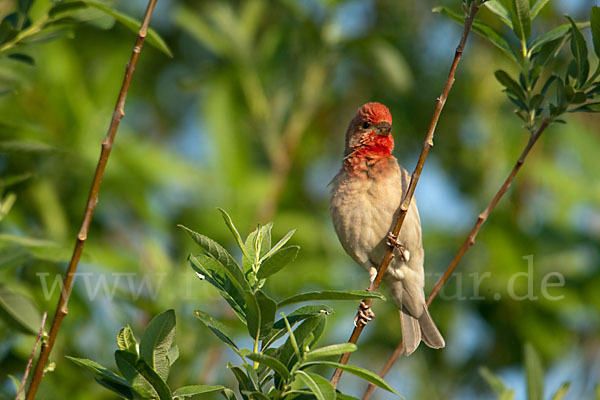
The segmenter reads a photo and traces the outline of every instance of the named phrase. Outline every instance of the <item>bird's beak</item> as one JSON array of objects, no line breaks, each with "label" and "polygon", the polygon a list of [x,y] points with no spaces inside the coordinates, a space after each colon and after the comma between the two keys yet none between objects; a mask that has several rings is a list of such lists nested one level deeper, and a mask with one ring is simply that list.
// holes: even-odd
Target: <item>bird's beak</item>
[{"label": "bird's beak", "polygon": [[390,123],[384,121],[379,123],[375,125],[375,130],[377,135],[382,136],[386,136],[390,134],[392,127]]}]

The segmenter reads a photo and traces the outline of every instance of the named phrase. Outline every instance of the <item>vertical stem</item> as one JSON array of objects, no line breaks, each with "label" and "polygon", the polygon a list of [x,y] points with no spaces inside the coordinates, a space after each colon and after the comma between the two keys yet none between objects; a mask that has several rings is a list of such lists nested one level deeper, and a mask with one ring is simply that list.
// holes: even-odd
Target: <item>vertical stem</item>
[{"label": "vertical stem", "polygon": [[[430,305],[449,278],[468,249],[475,243],[475,239],[479,231],[504,194],[507,192],[529,153],[541,135],[552,121],[548,118],[543,120],[536,132],[532,135],[510,173],[505,180],[490,203],[483,212],[479,214],[475,224],[456,255],[447,268],[444,274],[434,286],[427,299],[427,306],[431,306]],[[401,341],[390,357],[381,371],[379,376],[384,377],[402,353],[403,344]],[[368,400],[375,389],[374,385],[370,384],[362,400]]]},{"label": "vertical stem", "polygon": [[42,379],[45,367],[57,337],[62,322],[68,312],[67,306],[76,271],[88,233],[94,211],[98,202],[98,196],[102,179],[118,127],[124,115],[124,107],[126,98],[133,75],[147,32],[151,16],[157,0],[149,0],[147,8],[129,61],[127,65],[124,78],[113,114],[107,135],[102,143],[100,156],[93,179],[83,219],[73,252],[63,284],[58,303],[49,333],[48,341],[42,345],[39,359],[36,364],[31,384],[27,392],[26,400],[34,399]]},{"label": "vertical stem", "polygon": [[[455,54],[445,85],[441,94],[436,100],[436,105],[416,167],[411,176],[410,184],[399,208],[399,212],[392,231],[392,234],[397,237],[399,233],[405,218],[427,156],[433,144],[433,138],[436,126],[449,93],[455,80],[455,73],[463,53],[464,48],[476,14],[479,9],[480,1],[472,1],[468,15],[466,16],[464,29],[459,43],[456,49]],[[375,279],[371,284],[368,290],[373,291],[377,291],[392,258],[393,246],[389,246],[387,249]],[[359,325],[354,328],[349,341],[351,343],[356,343],[365,326]],[[332,385],[336,388],[342,374],[342,370],[336,369],[331,381]],[[342,364],[346,364],[350,356],[350,353],[344,353],[338,361]],[[372,299],[363,300],[369,307],[372,303]]]}]

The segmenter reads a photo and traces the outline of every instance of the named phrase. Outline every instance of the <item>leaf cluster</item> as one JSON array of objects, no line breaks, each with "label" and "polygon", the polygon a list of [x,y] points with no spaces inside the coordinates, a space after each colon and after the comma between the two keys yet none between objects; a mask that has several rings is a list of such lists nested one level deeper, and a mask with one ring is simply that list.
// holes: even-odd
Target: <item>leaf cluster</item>
[{"label": "leaf cluster", "polygon": [[[549,0],[538,0],[531,8],[528,0],[489,0],[483,4],[508,27],[514,37],[506,37],[481,20],[476,20],[473,25],[473,30],[485,38],[502,51],[518,68],[518,72],[513,75],[503,70],[496,70],[495,76],[502,86],[510,101],[517,107],[515,113],[524,123],[524,127],[533,134],[543,122],[565,122],[558,118],[566,112],[599,112],[600,76],[600,63],[596,62],[597,66],[595,71],[591,74],[587,45],[582,29],[591,28],[595,56],[600,58],[600,9],[597,5],[591,8],[590,22],[576,23],[571,17],[565,16],[568,22],[532,38],[532,23],[542,8],[547,4]],[[561,50],[568,44],[571,52],[567,56],[567,66],[563,74],[557,73],[556,63],[562,60]],[[462,24],[465,18],[446,8],[441,7],[434,9]],[[519,46],[510,45],[516,37]]]},{"label": "leaf cluster", "polygon": [[[101,2],[92,0],[63,1],[49,0],[19,0],[15,11],[3,18],[0,22],[0,57],[7,57],[11,59],[33,65],[35,60],[23,50],[30,44],[52,40],[62,37],[73,37],[75,27],[82,23],[97,21],[100,17],[108,18],[108,23],[104,23],[98,26],[109,28],[117,21],[135,34],[139,30],[140,22],[112,8]],[[171,57],[172,53],[164,41],[151,27],[147,36],[148,43],[167,55]]]}]

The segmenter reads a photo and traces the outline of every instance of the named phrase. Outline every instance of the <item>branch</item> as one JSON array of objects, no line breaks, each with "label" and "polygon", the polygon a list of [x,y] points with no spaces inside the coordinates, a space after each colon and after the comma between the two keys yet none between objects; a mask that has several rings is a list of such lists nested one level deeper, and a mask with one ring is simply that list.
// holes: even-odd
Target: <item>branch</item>
[{"label": "branch", "polygon": [[119,94],[107,135],[103,141],[100,156],[93,179],[83,219],[73,252],[63,284],[58,303],[49,333],[48,341],[42,344],[40,355],[34,370],[32,381],[26,396],[26,400],[33,400],[43,377],[45,367],[57,337],[62,322],[68,311],[67,306],[75,274],[88,233],[94,211],[98,202],[98,196],[101,182],[118,127],[124,115],[124,105],[132,78],[147,32],[151,16],[157,0],[149,0],[147,8],[129,61],[127,65],[123,82]]},{"label": "branch", "polygon": [[47,314],[47,312],[44,312],[42,318],[41,324],[34,346],[30,355],[22,381],[19,389],[15,398],[15,400],[19,400],[25,388],[28,376],[32,366],[34,357],[39,343],[43,335]]},{"label": "branch", "polygon": [[[456,255],[447,268],[444,274],[434,286],[427,299],[427,307],[431,304],[441,289],[445,284],[468,249],[475,243],[475,239],[480,229],[496,206],[499,201],[509,188],[511,184],[524,162],[530,151],[541,135],[551,122],[551,119],[545,118],[538,129],[530,138],[527,144],[514,166],[512,170],[488,206],[478,217],[474,226]],[[402,353],[402,348],[403,344],[401,341],[386,363],[379,375],[384,377]],[[370,384],[362,400],[367,400],[371,395],[375,389],[374,385]]]},{"label": "branch", "polygon": [[[395,222],[392,234],[397,238],[405,218],[427,156],[433,144],[433,137],[438,120],[452,86],[455,80],[455,73],[474,20],[476,14],[479,9],[480,1],[472,1],[469,12],[466,18],[463,34],[456,49],[454,58],[444,87],[441,95],[436,100],[436,105],[416,167],[411,176],[410,184],[399,208],[400,211]],[[377,291],[392,258],[393,250],[393,246],[387,247],[387,249],[376,277],[369,287],[368,291]],[[354,328],[354,329],[348,342],[356,344],[356,343],[365,326],[359,325]],[[337,369],[334,374],[331,383],[336,388],[342,374],[343,370]],[[350,357],[350,353],[344,353],[338,362],[345,365]],[[373,299],[367,299],[363,301],[370,307]]]}]

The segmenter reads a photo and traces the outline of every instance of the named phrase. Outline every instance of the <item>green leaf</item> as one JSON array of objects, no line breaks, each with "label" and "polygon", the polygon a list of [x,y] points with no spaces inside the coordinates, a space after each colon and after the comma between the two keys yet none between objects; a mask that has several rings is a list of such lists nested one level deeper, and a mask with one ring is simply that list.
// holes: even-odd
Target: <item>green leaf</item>
[{"label": "green leaf", "polygon": [[270,255],[261,265],[258,271],[257,276],[258,279],[264,279],[278,272],[290,263],[296,258],[300,248],[299,246],[288,246]]},{"label": "green leaf", "polygon": [[251,353],[244,356],[251,360],[267,366],[277,373],[286,381],[289,377],[289,371],[284,364],[277,359],[271,356],[264,354]]},{"label": "green leaf", "polygon": [[[488,40],[508,56],[512,61],[517,62],[517,57],[509,45],[506,39],[505,39],[488,25],[480,21],[475,20],[472,26],[473,31]],[[456,22],[463,25],[465,21],[463,16],[452,11],[445,7],[435,7],[432,12],[441,13],[449,17]]]},{"label": "green leaf", "polygon": [[26,334],[37,335],[41,326],[41,315],[31,300],[27,297],[19,293],[11,291],[5,286],[0,284],[0,318],[12,327]]},{"label": "green leaf", "polygon": [[224,391],[226,388],[221,385],[192,385],[188,386],[184,386],[177,389],[173,393],[174,398],[183,398],[190,397],[201,394],[205,394]]},{"label": "green leaf", "polygon": [[543,400],[544,396],[543,375],[543,371],[541,361],[533,346],[529,343],[527,343],[524,348],[525,360],[525,366],[527,381],[527,386],[528,400]]},{"label": "green leaf", "polygon": [[231,278],[235,280],[237,284],[245,290],[249,290],[250,288],[241,269],[233,257],[219,244],[215,241],[205,236],[195,232],[182,225],[177,225],[185,230],[192,239],[209,255],[219,262],[228,272]]},{"label": "green leaf", "polygon": [[541,10],[549,1],[550,0],[538,0],[533,6],[531,9],[531,19],[533,20],[538,14]]},{"label": "green leaf", "polygon": [[212,285],[219,290],[220,294],[228,303],[232,308],[235,313],[242,322],[246,323],[246,315],[245,311],[246,305],[244,298],[244,289],[224,266],[217,260],[207,255],[190,255],[188,259],[193,269],[197,271],[201,279],[205,279]]},{"label": "green leaf", "polygon": [[[138,21],[124,14],[118,12],[110,8],[103,4],[87,0],[83,1],[90,6],[99,10],[113,17],[114,18],[132,32],[137,34],[141,26],[141,22]],[[148,30],[146,39],[148,43],[168,56],[172,58],[173,56],[172,52],[162,38],[150,27]]]},{"label": "green leaf", "polygon": [[223,209],[222,208],[218,208],[218,209],[222,214],[224,220],[227,226],[234,237],[235,240],[243,254],[243,255],[247,256],[247,255],[244,244],[240,235],[231,218],[227,212]]},{"label": "green leaf", "polygon": [[239,367],[231,366],[231,364],[228,364],[228,368],[230,368],[239,384],[240,393],[243,390],[253,391],[257,389],[252,382],[245,372]]},{"label": "green leaf", "polygon": [[568,16],[565,17],[571,22],[571,50],[576,62],[578,69],[578,76],[577,78],[579,87],[583,86],[587,80],[589,72],[589,65],[586,42],[577,24]]},{"label": "green leaf", "polygon": [[140,344],[140,357],[166,382],[169,372],[170,363],[168,357],[168,353],[172,345],[175,335],[176,319],[174,310],[170,309],[160,314],[153,318],[143,334]]},{"label": "green leaf", "polygon": [[513,0],[514,11],[511,15],[511,21],[512,19],[514,33],[516,34],[517,38],[523,42],[527,41],[531,34],[531,20],[529,0]]},{"label": "green leaf", "polygon": [[117,335],[117,344],[119,349],[122,350],[128,351],[132,353],[137,355],[138,353],[137,347],[137,343],[131,328],[129,325],[127,325],[121,329]]},{"label": "green leaf", "polygon": [[231,338],[227,332],[225,326],[219,321],[213,318],[208,314],[199,310],[194,311],[194,313],[199,320],[206,326],[221,340],[233,350],[239,354],[239,348]]},{"label": "green leaf", "polygon": [[52,18],[62,13],[69,13],[73,11],[77,11],[89,7],[87,3],[83,1],[73,1],[71,2],[59,3],[53,6],[48,12],[48,16]]},{"label": "green leaf", "polygon": [[395,394],[401,397],[401,395],[394,390],[391,386],[375,373],[359,367],[341,364],[336,362],[326,361],[310,361],[302,364],[302,368],[307,368],[318,365],[327,366],[339,369],[352,374],[361,378],[375,385],[376,386]]},{"label": "green leaf", "polygon": [[516,97],[520,100],[525,104],[527,100],[526,99],[526,95],[524,91],[519,84],[504,71],[502,70],[497,70],[494,74],[497,80],[505,87],[508,92]]},{"label": "green leaf", "polygon": [[32,66],[36,65],[34,59],[30,56],[25,54],[17,53],[12,53],[7,56],[9,58]]},{"label": "green leaf", "polygon": [[499,399],[505,400],[509,400],[514,398],[514,391],[507,388],[499,377],[494,374],[486,367],[481,367],[479,370],[480,375],[481,375],[493,391],[494,393],[498,395]]},{"label": "green leaf", "polygon": [[488,9],[499,17],[503,23],[505,23],[509,28],[513,29],[512,21],[510,19],[510,15],[508,10],[497,0],[487,0],[484,4]]},{"label": "green leaf", "polygon": [[28,12],[33,2],[33,0],[20,0],[18,1],[19,7],[19,12],[23,14],[23,15],[27,15]]},{"label": "green leaf", "polygon": [[151,397],[157,397],[161,400],[172,400],[172,395],[170,390],[165,382],[146,362],[135,355],[126,351],[120,350],[115,351],[115,361],[120,371],[130,384],[132,388],[142,396]]},{"label": "green leaf", "polygon": [[562,38],[568,34],[571,27],[571,24],[563,24],[535,38],[531,43],[529,49],[529,54],[534,54],[538,52],[542,49],[542,46],[549,42]]},{"label": "green leaf", "polygon": [[331,384],[327,380],[320,376],[313,373],[307,373],[299,369],[296,373],[296,377],[300,379],[311,391],[315,396],[317,400],[331,400],[336,398],[336,394],[335,390]]},{"label": "green leaf", "polygon": [[91,372],[98,377],[127,387],[131,387],[129,383],[125,379],[118,375],[96,362],[88,359],[65,356],[68,359],[80,366],[87,369]]},{"label": "green leaf", "polygon": [[591,10],[590,19],[591,28],[592,34],[593,44],[596,56],[600,59],[600,7],[594,5]]},{"label": "green leaf", "polygon": [[250,335],[254,340],[258,340],[260,334],[261,318],[261,313],[257,298],[251,291],[244,291],[244,297],[246,305],[246,314],[247,328]]},{"label": "green leaf", "polygon": [[370,298],[375,298],[385,300],[385,298],[381,293],[364,290],[338,291],[330,290],[326,290],[324,291],[320,291],[308,292],[292,296],[281,301],[277,305],[278,308],[291,304],[307,301],[324,300],[360,300]]},{"label": "green leaf", "polygon": [[173,366],[172,365],[179,357],[179,348],[176,344],[169,349],[167,356],[169,361],[169,366]]},{"label": "green leaf", "polygon": [[260,250],[259,257],[261,261],[265,254],[270,251],[271,247],[271,233],[273,225],[273,222],[270,222],[265,225],[264,225],[260,228],[260,232],[262,236],[262,241]]},{"label": "green leaf", "polygon": [[273,326],[276,311],[277,307],[277,303],[271,298],[267,295],[261,290],[258,290],[255,294],[261,314],[260,333],[259,337],[262,338],[266,337],[270,332]]},{"label": "green leaf", "polygon": [[107,379],[103,378],[95,377],[95,381],[102,386],[111,391],[126,399],[130,400],[134,400],[134,395],[132,389],[129,385],[130,384],[124,385],[119,384]]},{"label": "green leaf", "polygon": [[562,400],[566,394],[570,386],[570,382],[564,382],[555,393],[552,398],[552,400]]},{"label": "green leaf", "polygon": [[340,344],[335,344],[322,347],[310,351],[305,355],[309,358],[326,357],[328,356],[339,355],[356,351],[357,347],[354,343],[342,343]]},{"label": "green leaf", "polygon": [[337,393],[336,391],[336,400],[359,400],[358,398],[344,394],[338,391]]},{"label": "green leaf", "polygon": [[275,253],[279,251],[290,239],[296,231],[295,229],[290,231],[279,241],[266,253],[261,257],[261,262],[266,259],[270,257]]},{"label": "green leaf", "polygon": [[[332,314],[333,310],[331,307],[323,305],[308,305],[298,309],[286,316],[288,322],[292,327],[295,323],[306,319],[312,316],[321,315],[319,314],[327,315]],[[275,341],[286,334],[286,327],[284,317],[274,323],[273,329],[267,337],[263,339],[262,346],[263,351]]]},{"label": "green leaf", "polygon": [[[14,376],[10,374],[8,374],[8,378],[11,380],[14,390],[15,393],[19,393],[18,392],[21,386],[21,381]],[[16,400],[24,400],[25,398],[25,393],[20,393],[22,394],[14,399]]]}]

